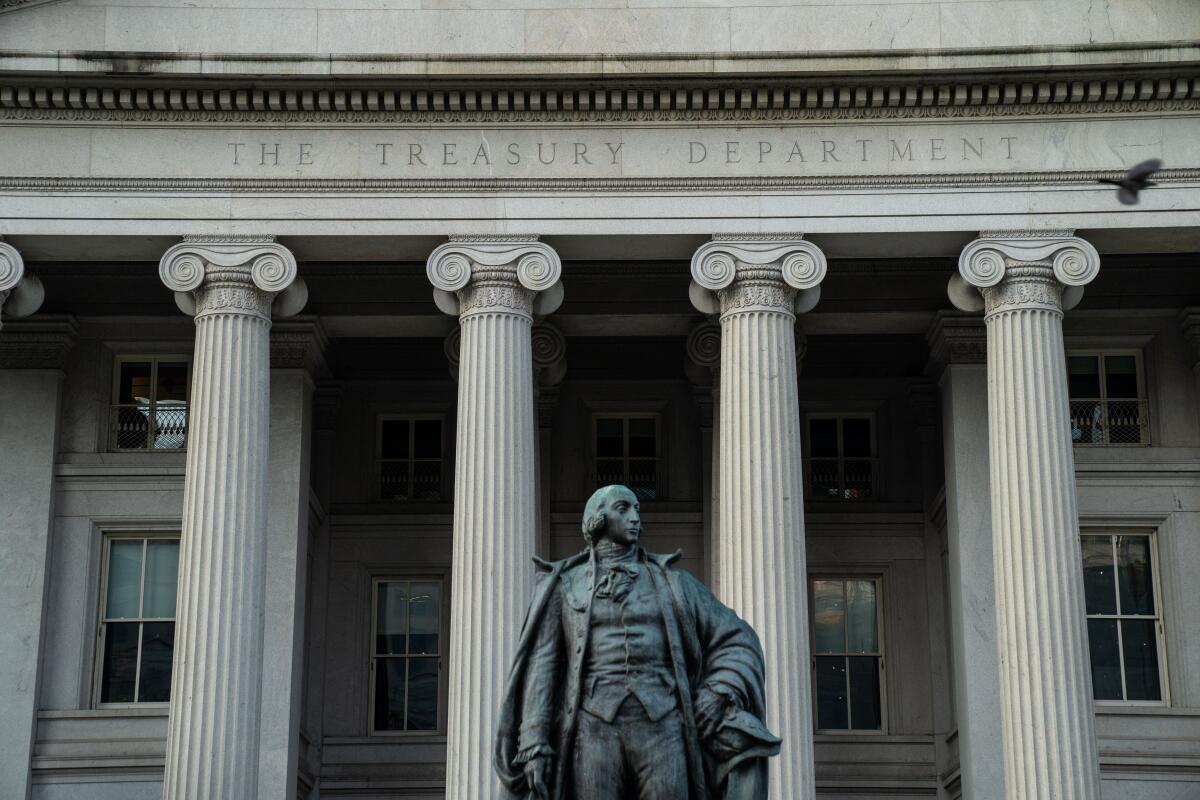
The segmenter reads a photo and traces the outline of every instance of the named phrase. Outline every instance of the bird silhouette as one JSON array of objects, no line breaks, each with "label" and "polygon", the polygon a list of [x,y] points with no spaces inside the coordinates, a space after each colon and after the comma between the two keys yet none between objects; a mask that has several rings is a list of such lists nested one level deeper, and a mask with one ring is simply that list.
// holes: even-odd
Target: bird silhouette
[{"label": "bird silhouette", "polygon": [[1163,164],[1162,159],[1153,158],[1139,163],[1128,170],[1119,180],[1107,179],[1099,179],[1099,182],[1118,186],[1117,194],[1118,200],[1124,205],[1134,205],[1138,203],[1138,194],[1142,189],[1158,185],[1154,182],[1147,179],[1162,168]]}]

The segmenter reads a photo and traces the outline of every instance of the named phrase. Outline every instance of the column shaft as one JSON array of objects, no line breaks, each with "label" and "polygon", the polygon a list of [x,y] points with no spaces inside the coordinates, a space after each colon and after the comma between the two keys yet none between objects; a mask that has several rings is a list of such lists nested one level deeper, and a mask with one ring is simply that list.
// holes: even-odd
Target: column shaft
[{"label": "column shaft", "polygon": [[[988,315],[989,437],[995,562],[998,566],[997,595],[1007,794],[1010,800],[1096,800],[1100,794],[1077,513],[1061,311],[1019,306],[1003,308]],[[1013,283],[1049,280],[1050,268],[1027,268],[1029,280],[1009,279]],[[1002,285],[984,296],[1009,288]]]},{"label": "column shaft", "polygon": [[174,658],[164,785],[165,800],[249,799],[258,798],[267,538],[267,498],[270,366],[269,351],[270,312],[274,293],[293,283],[296,265],[288,251],[266,239],[216,243],[208,240],[188,241],[169,250],[160,264],[160,276],[177,293],[191,293],[184,304],[196,310],[196,335],[193,359]]},{"label": "column shaft", "polygon": [[468,800],[498,797],[498,787],[491,762],[499,707],[532,584],[531,556],[535,553],[537,523],[534,500],[534,416],[530,328],[531,317],[503,310],[488,309],[462,315],[461,329],[452,576],[447,797]]}]

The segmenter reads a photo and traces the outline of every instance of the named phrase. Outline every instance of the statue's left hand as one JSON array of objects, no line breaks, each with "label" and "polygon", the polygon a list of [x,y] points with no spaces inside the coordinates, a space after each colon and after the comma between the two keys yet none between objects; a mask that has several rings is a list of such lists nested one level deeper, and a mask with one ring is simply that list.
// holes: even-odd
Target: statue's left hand
[{"label": "statue's left hand", "polygon": [[700,690],[695,703],[694,712],[695,717],[701,739],[708,739],[715,733],[730,703],[730,699],[723,694],[705,688]]}]

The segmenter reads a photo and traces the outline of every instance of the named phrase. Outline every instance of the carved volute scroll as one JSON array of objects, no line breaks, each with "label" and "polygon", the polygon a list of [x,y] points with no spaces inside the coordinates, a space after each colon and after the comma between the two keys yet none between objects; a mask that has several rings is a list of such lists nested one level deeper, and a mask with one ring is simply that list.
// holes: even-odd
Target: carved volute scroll
[{"label": "carved volute scroll", "polygon": [[190,236],[168,249],[160,261],[159,274],[164,284],[176,293],[176,302],[184,312],[197,317],[212,314],[243,314],[269,322],[272,316],[289,316],[301,310],[307,298],[307,289],[302,279],[298,278],[296,260],[290,251],[268,236]]},{"label": "carved volute scroll", "polygon": [[703,313],[732,313],[740,311],[774,311],[790,314],[804,313],[814,307],[820,295],[820,284],[827,271],[827,261],[822,251],[815,245],[801,238],[800,234],[763,236],[751,235],[716,236],[697,250],[691,261],[692,285],[688,293],[695,307]]},{"label": "carved volute scroll", "polygon": [[1038,308],[1058,312],[1072,309],[1082,297],[1083,287],[1095,278],[1099,270],[1099,256],[1094,246],[1069,231],[986,231],[964,248],[959,259],[959,275],[952,278],[947,291],[953,303],[963,311],[985,310],[985,317],[1015,308]]},{"label": "carved volute scroll", "polygon": [[23,259],[19,251],[0,237],[0,316],[13,319],[27,316],[36,312],[41,305],[44,295],[44,290],[39,279],[31,273],[26,272]]},{"label": "carved volute scroll", "polygon": [[440,311],[463,318],[478,313],[511,313],[528,316],[549,314],[556,310],[562,299],[561,262],[556,252],[533,236],[471,236],[455,237],[432,252],[427,262],[427,275],[434,288],[434,299]]}]

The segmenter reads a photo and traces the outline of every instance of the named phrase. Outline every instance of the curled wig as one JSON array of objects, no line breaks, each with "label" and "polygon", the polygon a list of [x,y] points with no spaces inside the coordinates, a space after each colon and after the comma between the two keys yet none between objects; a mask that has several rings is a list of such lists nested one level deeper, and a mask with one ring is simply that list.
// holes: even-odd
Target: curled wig
[{"label": "curled wig", "polygon": [[585,506],[581,527],[584,539],[590,548],[594,543],[595,536],[604,529],[607,521],[607,511],[614,495],[624,491],[633,497],[634,493],[628,487],[618,484],[612,484],[597,489],[588,500]]}]

